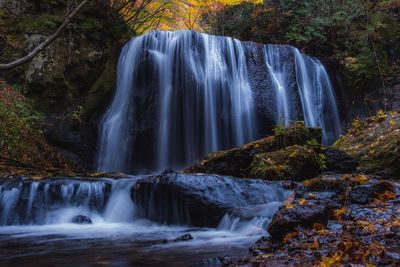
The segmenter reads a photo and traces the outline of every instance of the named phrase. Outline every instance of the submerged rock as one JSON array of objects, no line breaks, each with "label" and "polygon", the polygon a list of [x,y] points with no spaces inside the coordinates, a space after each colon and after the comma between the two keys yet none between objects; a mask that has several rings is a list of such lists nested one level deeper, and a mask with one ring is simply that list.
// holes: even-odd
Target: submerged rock
[{"label": "submerged rock", "polygon": [[87,216],[83,215],[78,215],[74,217],[71,221],[72,223],[79,224],[91,224],[93,223],[91,219]]},{"label": "submerged rock", "polygon": [[194,237],[190,234],[189,233],[185,234],[175,239],[174,238],[174,242],[186,241],[194,239],[192,238]]}]

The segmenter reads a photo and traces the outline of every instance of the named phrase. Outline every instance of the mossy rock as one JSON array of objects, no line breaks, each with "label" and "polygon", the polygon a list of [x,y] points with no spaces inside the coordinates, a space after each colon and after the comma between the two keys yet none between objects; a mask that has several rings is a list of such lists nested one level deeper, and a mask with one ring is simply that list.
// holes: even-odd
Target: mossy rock
[{"label": "mossy rock", "polygon": [[349,131],[334,144],[334,147],[341,149],[356,159],[359,163],[358,170],[368,174],[373,174],[382,176],[388,179],[400,179],[400,112],[395,112],[385,113],[381,111],[374,116],[367,119],[365,121],[355,120]]},{"label": "mossy rock", "polygon": [[324,167],[324,158],[323,154],[316,153],[312,147],[295,145],[283,149],[272,152],[259,154],[255,155],[252,163],[250,167],[250,174],[252,177],[272,180],[302,180],[314,177],[321,173]]},{"label": "mossy rock", "polygon": [[298,145],[307,145],[307,143],[312,143],[316,145],[317,149],[319,148],[322,134],[321,130],[317,128],[308,128],[304,126],[304,123],[300,122],[286,128],[279,127],[279,131],[275,131],[275,135],[266,137],[252,142],[239,147],[233,148],[228,150],[215,152],[210,154],[204,159],[186,169],[185,172],[194,173],[211,173],[223,175],[229,175],[237,177],[250,177],[249,169],[255,155],[262,153],[275,151],[289,146]]}]

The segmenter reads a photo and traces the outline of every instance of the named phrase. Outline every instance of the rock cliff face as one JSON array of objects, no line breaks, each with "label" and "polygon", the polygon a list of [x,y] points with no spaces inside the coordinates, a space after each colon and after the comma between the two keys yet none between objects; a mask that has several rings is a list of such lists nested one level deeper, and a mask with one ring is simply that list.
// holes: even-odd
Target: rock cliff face
[{"label": "rock cliff face", "polygon": [[[91,3],[76,17],[61,36],[30,62],[11,71],[0,72],[1,79],[5,79],[9,84],[19,88],[29,97],[35,100],[37,109],[46,114],[46,126],[44,130],[48,140],[85,167],[90,168],[93,160],[96,149],[97,124],[104,111],[113,95],[117,62],[121,47],[127,38],[131,34],[124,23],[112,9]],[[63,20],[68,10],[68,1],[26,1],[0,0],[0,17],[1,23],[0,36],[0,62],[4,63],[12,61],[25,55],[53,33]]]}]

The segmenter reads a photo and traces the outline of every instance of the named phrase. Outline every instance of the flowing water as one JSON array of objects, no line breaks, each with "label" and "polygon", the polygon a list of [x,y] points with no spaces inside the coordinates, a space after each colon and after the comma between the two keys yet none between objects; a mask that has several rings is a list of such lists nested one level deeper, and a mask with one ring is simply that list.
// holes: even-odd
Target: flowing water
[{"label": "flowing water", "polygon": [[[275,45],[265,45],[264,52],[268,72],[272,79],[272,88],[274,89],[276,97],[276,121],[283,125],[287,126],[300,119],[294,108],[296,99],[295,95],[299,95],[302,111],[302,115],[306,126],[313,127],[320,127],[323,131],[323,144],[330,144],[338,138],[341,130],[341,124],[335,98],[333,87],[326,70],[320,61],[301,53],[297,48],[289,46]],[[295,74],[295,82],[290,76]],[[294,82],[296,86],[293,86]]]},{"label": "flowing water", "polygon": [[[227,214],[216,228],[194,227],[183,223],[172,225],[162,224],[137,216],[137,207],[131,196],[131,190],[142,176],[117,179],[58,179],[38,181],[28,180],[5,180],[0,182],[0,266],[218,266],[221,262],[220,257],[244,255],[250,245],[261,236],[267,234],[265,229],[271,218],[288,194],[281,186],[259,182],[250,184],[251,188],[257,185],[256,192],[260,192],[259,198],[266,203],[246,206],[245,198],[238,198],[238,206],[243,207],[237,213]],[[224,183],[227,190],[243,190],[240,182],[232,178],[217,178]],[[70,223],[78,215],[90,217],[94,224],[81,225]],[[189,232],[194,238],[188,241],[173,241],[177,238]],[[223,198],[223,189],[219,189],[218,196]]]},{"label": "flowing water", "polygon": [[[263,49],[261,63],[255,63],[260,56],[253,51],[257,44],[245,43],[227,37],[207,35],[190,31],[164,32],[156,31],[133,39],[125,46],[121,54],[118,66],[118,79],[115,97],[101,124],[98,159],[98,171],[122,171],[128,173],[155,172],[170,168],[181,168],[196,161],[210,152],[240,145],[265,135],[259,129],[265,127],[266,122],[257,118],[254,81],[260,74],[260,70],[271,78],[261,82],[267,91],[273,91],[272,100],[263,105],[271,105],[275,118],[275,124],[287,125],[298,120],[304,120],[307,126],[323,128],[323,142],[329,144],[339,136],[341,128],[334,91],[328,75],[320,61],[300,53],[298,49],[290,46],[272,45],[259,46]],[[270,131],[275,125],[269,125]],[[259,73],[254,72],[255,66]]]},{"label": "flowing water", "polygon": [[[134,107],[134,95],[147,90],[151,90],[151,85],[156,87],[156,110],[158,123],[154,134],[155,147],[150,164],[147,168],[160,171],[172,167],[179,167],[191,163],[207,153],[224,147],[240,145],[255,138],[256,127],[253,101],[247,73],[246,60],[242,44],[237,40],[200,34],[193,35],[190,31],[177,32],[156,32],[138,37],[129,42],[122,51],[118,68],[118,81],[116,95],[102,123],[98,166],[99,171],[130,171],[130,162],[135,160],[135,154],[132,155],[132,148],[135,141],[132,132],[140,111]],[[144,79],[154,81],[155,85],[147,84],[144,89],[141,80],[145,68],[149,68],[143,61],[145,56],[150,63],[151,71],[146,71]]]}]

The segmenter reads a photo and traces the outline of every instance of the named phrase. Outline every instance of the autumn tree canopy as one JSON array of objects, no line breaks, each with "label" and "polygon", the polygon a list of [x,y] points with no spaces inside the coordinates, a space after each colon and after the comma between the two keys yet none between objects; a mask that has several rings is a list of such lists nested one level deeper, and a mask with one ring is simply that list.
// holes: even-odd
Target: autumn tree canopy
[{"label": "autumn tree canopy", "polygon": [[259,4],[263,3],[263,0],[179,0],[110,0],[110,4],[119,10],[124,19],[131,25],[136,34],[140,34],[154,29],[169,30],[186,29],[202,31],[201,21],[202,15],[211,11],[217,11],[222,9],[227,6],[242,4],[248,2],[248,3]]}]

